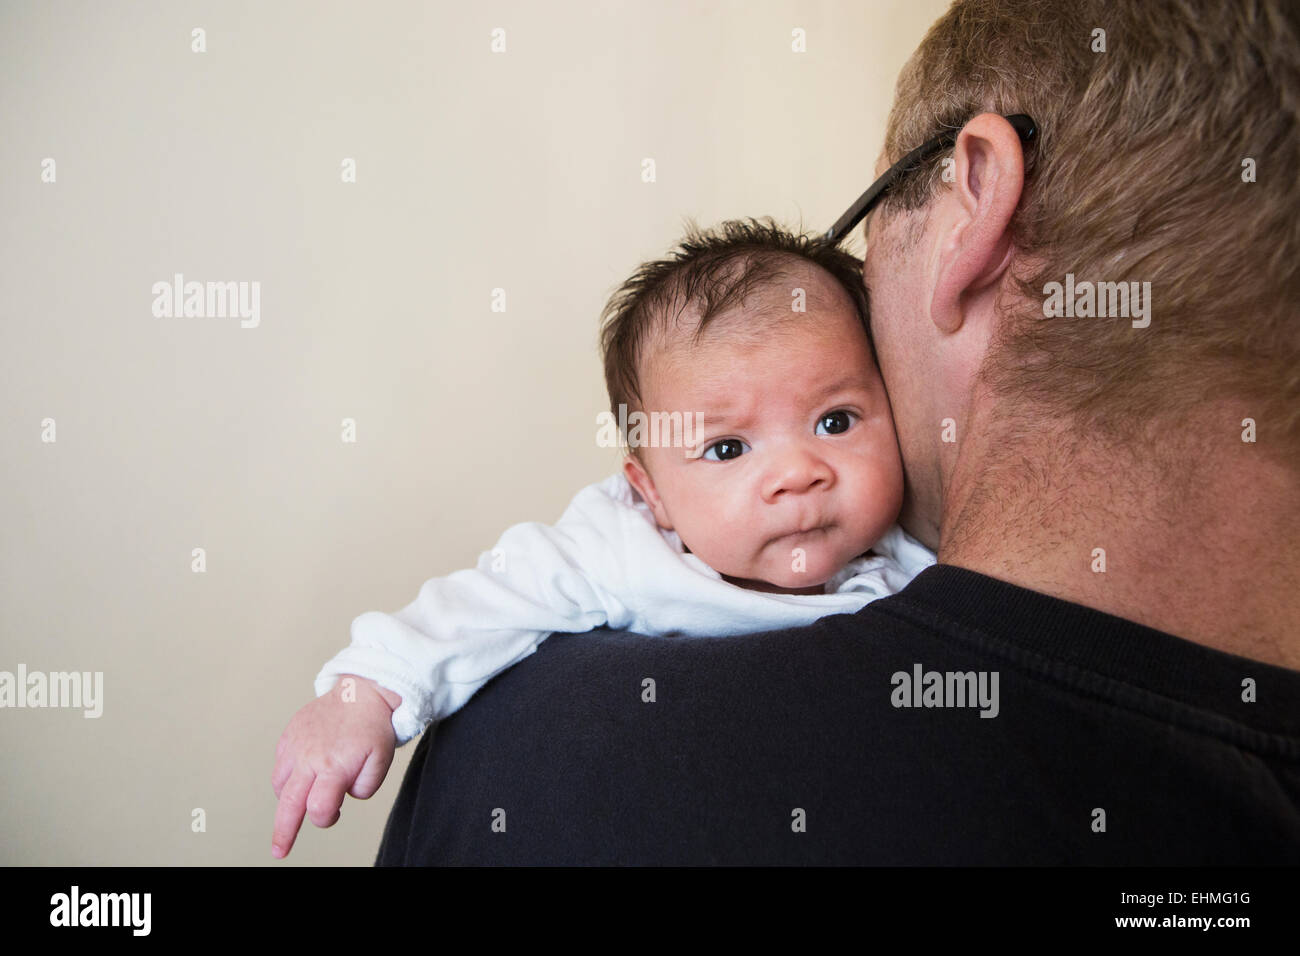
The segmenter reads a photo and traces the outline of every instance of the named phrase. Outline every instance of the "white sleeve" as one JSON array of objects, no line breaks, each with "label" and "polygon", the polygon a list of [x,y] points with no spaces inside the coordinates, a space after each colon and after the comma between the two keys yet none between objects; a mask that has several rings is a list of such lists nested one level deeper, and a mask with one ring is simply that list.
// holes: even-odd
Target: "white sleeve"
[{"label": "white sleeve", "polygon": [[342,673],[368,678],[402,696],[402,703],[393,715],[393,726],[400,746],[422,731],[430,722],[456,712],[488,679],[529,655],[551,632],[583,632],[605,624],[624,629],[638,619],[626,580],[628,541],[647,531],[627,526],[645,520],[619,498],[621,475],[580,491],[554,527],[532,522],[508,528],[491,551],[482,553],[476,567],[424,582],[415,601],[393,614],[367,612],[351,622],[351,644],[328,662],[314,680],[317,696],[328,692]]}]

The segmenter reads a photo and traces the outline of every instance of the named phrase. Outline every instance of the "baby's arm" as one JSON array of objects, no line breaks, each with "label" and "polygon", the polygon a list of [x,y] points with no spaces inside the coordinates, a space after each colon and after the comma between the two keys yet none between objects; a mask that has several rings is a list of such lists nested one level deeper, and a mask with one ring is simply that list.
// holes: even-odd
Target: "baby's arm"
[{"label": "baby's arm", "polygon": [[401,746],[431,723],[457,711],[483,683],[530,654],[552,632],[580,633],[604,625],[626,627],[633,619],[622,577],[627,566],[628,521],[645,521],[605,493],[603,484],[583,489],[554,526],[531,522],[508,528],[492,550],[482,554],[476,567],[424,582],[414,602],[394,613],[367,612],[352,621],[352,643],[324,666],[314,682],[318,695],[328,691],[340,674],[359,674],[400,695],[402,702],[393,714],[393,729]]},{"label": "baby's arm", "polygon": [[604,624],[627,627],[632,613],[613,593],[627,563],[620,551],[646,530],[644,518],[620,503],[620,485],[609,482],[583,489],[554,527],[531,523],[511,527],[475,567],[425,582],[416,601],[392,615],[370,611],[352,622],[352,645],[331,660],[316,678],[318,698],[299,710],[280,739],[272,781],[279,801],[273,835],[273,856],[287,855],[306,812],[317,826],[330,826],[337,820],[344,792],[363,799],[375,793],[391,764],[394,745],[404,743],[433,721],[456,711],[487,679],[531,653],[552,631],[582,632]]}]

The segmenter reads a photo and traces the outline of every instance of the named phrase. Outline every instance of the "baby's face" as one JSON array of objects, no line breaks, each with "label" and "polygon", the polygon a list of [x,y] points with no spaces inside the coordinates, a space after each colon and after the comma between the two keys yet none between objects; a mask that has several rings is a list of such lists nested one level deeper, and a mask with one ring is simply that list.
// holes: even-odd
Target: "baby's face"
[{"label": "baby's face", "polygon": [[697,345],[678,334],[668,348],[653,356],[642,373],[644,409],[703,416],[703,428],[683,447],[642,447],[643,465],[629,458],[626,475],[653,509],[659,525],[676,531],[689,550],[733,583],[756,589],[814,593],[850,560],[868,550],[897,518],[903,498],[903,470],[888,399],[865,333],[850,300],[829,276],[810,275],[796,283],[807,290],[807,312],[790,312],[791,290],[778,286],[760,291],[747,306],[788,313],[743,329],[745,319],[731,312],[713,319]]}]

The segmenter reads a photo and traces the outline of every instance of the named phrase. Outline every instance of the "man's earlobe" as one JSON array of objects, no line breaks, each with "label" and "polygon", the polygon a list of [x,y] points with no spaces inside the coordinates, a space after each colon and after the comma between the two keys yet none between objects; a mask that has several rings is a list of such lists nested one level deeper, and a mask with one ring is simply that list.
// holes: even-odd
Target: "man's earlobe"
[{"label": "man's earlobe", "polygon": [[650,508],[658,525],[665,530],[674,530],[648,471],[634,455],[630,455],[626,460],[623,467],[625,477]]},{"label": "man's earlobe", "polygon": [[966,298],[996,283],[1007,269],[1014,251],[1009,224],[1018,206],[1023,189],[1024,161],[1021,142],[1014,128],[1002,116],[986,112],[969,121],[958,136],[954,150],[955,181],[947,196],[947,213],[938,220],[945,228],[930,309],[931,319],[942,332],[955,332],[962,326]]}]

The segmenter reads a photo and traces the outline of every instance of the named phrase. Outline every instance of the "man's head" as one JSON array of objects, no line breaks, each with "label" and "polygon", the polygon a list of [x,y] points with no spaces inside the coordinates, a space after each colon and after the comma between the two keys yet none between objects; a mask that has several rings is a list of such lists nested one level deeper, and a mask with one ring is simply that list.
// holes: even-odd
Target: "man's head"
[{"label": "man's head", "polygon": [[[1044,425],[1140,454],[1154,436],[1186,438],[1185,415],[1213,400],[1224,406],[1222,435],[1236,441],[1245,416],[1270,433],[1258,450],[1281,461],[1300,461],[1300,217],[1300,114],[1300,8],[1287,0],[1155,0],[1120,5],[1092,0],[965,0],[936,23],[901,74],[878,171],[944,129],[963,129],[957,143],[899,184],[868,219],[865,276],[872,298],[872,330],[881,368],[891,394],[917,522],[930,524],[935,545],[948,475],[978,399],[989,439],[1018,461],[1017,441],[1040,441]],[[1102,317],[1095,299],[1089,316],[1044,316],[1051,283],[1135,283],[1150,290],[1144,311]],[[1038,123],[1038,138],[1025,148],[1001,115],[1026,112]],[[952,419],[956,442],[943,442],[944,419]]]},{"label": "man's head", "polygon": [[676,531],[689,551],[733,582],[752,587],[815,591],[853,558],[867,550],[896,519],[902,498],[902,469],[887,396],[875,364],[866,327],[866,300],[858,260],[827,243],[752,220],[727,223],[708,233],[693,228],[672,256],[642,265],[612,298],[603,315],[602,342],[611,409],[629,421],[638,411],[683,424],[666,443],[656,429],[627,436],[631,453],[624,471],[662,527]]}]

